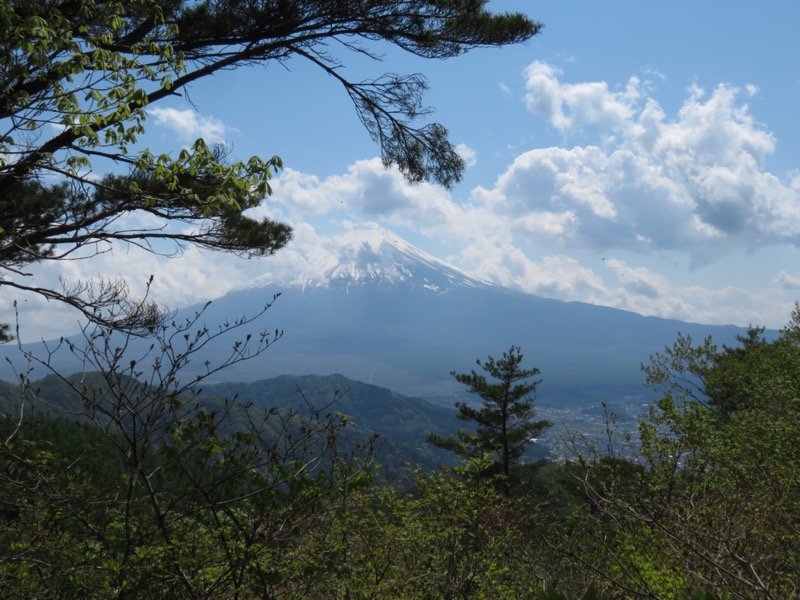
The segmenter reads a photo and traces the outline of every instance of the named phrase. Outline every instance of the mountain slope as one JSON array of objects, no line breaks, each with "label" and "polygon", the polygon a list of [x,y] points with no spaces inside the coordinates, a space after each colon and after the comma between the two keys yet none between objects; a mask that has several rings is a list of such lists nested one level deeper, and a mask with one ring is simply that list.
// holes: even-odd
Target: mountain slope
[{"label": "mountain slope", "polygon": [[[320,265],[319,273],[301,276],[284,286],[260,282],[229,294],[210,305],[207,322],[251,312],[278,292],[282,294],[265,318],[267,329],[281,328],[285,335],[255,368],[259,374],[339,373],[354,379],[376,383],[410,395],[441,397],[449,403],[461,390],[448,373],[470,369],[476,358],[500,354],[512,344],[521,345],[528,364],[538,366],[542,371],[541,401],[555,404],[593,402],[643,393],[640,364],[675,340],[679,332],[701,339],[710,334],[721,343],[732,343],[745,329],[731,326],[707,326],[642,316],[626,311],[580,303],[551,300],[502,288],[467,274],[428,255],[383,229],[350,231]],[[252,365],[245,365],[225,375],[230,379],[253,379]]]},{"label": "mountain slope", "polygon": [[[471,369],[477,358],[500,354],[512,344],[522,346],[527,365],[541,368],[540,404],[578,406],[643,394],[640,364],[675,340],[679,332],[701,339],[711,334],[718,343],[732,343],[745,329],[731,326],[707,326],[642,316],[611,308],[547,299],[502,288],[467,274],[419,250],[383,229],[351,231],[319,259],[317,270],[278,285],[266,277],[212,302],[199,320],[213,329],[220,323],[256,313],[278,293],[280,297],[257,325],[263,330],[284,332],[282,339],[260,357],[219,373],[217,381],[251,381],[280,375],[339,374],[355,380],[378,384],[407,395],[438,399],[450,405],[463,391],[449,373]],[[230,351],[233,337],[193,358],[186,375],[203,370],[204,359],[214,363]],[[70,373],[80,367],[63,362],[59,368]],[[199,310],[194,306],[179,313],[178,320]]]},{"label": "mountain slope", "polygon": [[326,376],[283,376],[250,382],[222,383],[205,387],[203,394],[233,399],[260,408],[294,409],[303,412],[310,410],[336,411],[352,418],[351,425],[345,432],[352,445],[363,442],[374,433],[379,434],[382,444],[378,456],[379,462],[398,470],[408,463],[434,467],[452,461],[452,456],[427,443],[426,437],[430,432],[445,436],[462,427],[453,409],[437,406],[422,399],[404,396],[385,388],[356,381],[335,374]]}]

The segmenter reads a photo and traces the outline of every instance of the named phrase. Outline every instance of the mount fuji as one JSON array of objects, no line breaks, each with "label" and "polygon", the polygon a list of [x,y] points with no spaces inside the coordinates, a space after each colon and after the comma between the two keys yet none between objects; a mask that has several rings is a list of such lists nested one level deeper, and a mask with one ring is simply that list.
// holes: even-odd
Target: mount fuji
[{"label": "mount fuji", "polygon": [[627,311],[581,303],[552,300],[508,289],[462,271],[426,253],[385,229],[373,228],[347,232],[316,261],[317,269],[280,284],[265,277],[212,302],[205,317],[209,323],[255,311],[278,292],[280,296],[264,318],[270,327],[284,331],[278,343],[255,362],[244,363],[224,373],[227,380],[251,380],[275,375],[338,374],[407,394],[450,401],[462,391],[449,372],[469,370],[478,358],[500,355],[513,344],[522,347],[526,365],[541,368],[540,402],[561,405],[641,396],[644,391],[640,364],[675,341],[679,332],[700,340],[710,335],[719,343],[732,343],[745,329],[732,326],[709,326],[643,316]]},{"label": "mount fuji", "polygon": [[[313,270],[279,282],[266,275],[212,302],[200,316],[211,329],[224,321],[258,313],[279,292],[280,296],[253,328],[284,331],[281,339],[261,356],[220,372],[217,381],[253,381],[280,375],[337,374],[409,395],[451,403],[454,396],[464,392],[449,373],[466,371],[488,355],[498,357],[513,344],[522,347],[526,366],[537,366],[542,372],[538,398],[541,405],[576,406],[629,397],[636,403],[644,391],[640,364],[675,341],[679,332],[699,340],[711,334],[717,343],[732,343],[745,329],[732,326],[708,326],[650,317],[606,307],[547,299],[503,288],[462,271],[426,253],[382,228],[351,230],[330,247],[320,251]],[[193,362],[198,365],[231,352],[229,340]],[[198,306],[181,311],[178,316],[196,314]]]},{"label": "mount fuji", "polygon": [[[426,295],[435,295],[459,287],[485,288],[493,285],[487,281],[460,270],[426,253],[389,231],[376,226],[367,229],[351,230],[341,235],[336,241],[334,247],[315,259],[319,268],[313,273],[306,273],[285,282],[286,287],[327,288],[348,291],[352,288],[373,287],[388,290],[411,288],[421,291]],[[269,279],[261,278],[250,284],[247,288],[258,288],[270,285]]]}]

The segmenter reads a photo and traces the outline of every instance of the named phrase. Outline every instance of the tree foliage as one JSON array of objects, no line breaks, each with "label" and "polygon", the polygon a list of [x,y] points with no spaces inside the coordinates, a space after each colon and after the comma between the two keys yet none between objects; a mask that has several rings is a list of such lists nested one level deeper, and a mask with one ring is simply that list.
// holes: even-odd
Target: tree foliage
[{"label": "tree foliage", "polygon": [[[203,402],[201,383],[222,368],[257,356],[275,340],[273,334],[253,335],[233,344],[231,356],[221,365],[208,365],[206,372],[182,379],[186,366],[209,342],[247,325],[249,321],[235,322],[215,332],[199,324],[201,314],[188,321],[158,328],[151,346],[130,345],[132,340],[108,329],[88,330],[84,346],[63,339],[61,348],[39,363],[47,365],[59,350],[78,353],[91,371],[67,378],[55,372],[48,388],[35,389],[22,373],[23,387],[19,406],[0,421],[0,594],[5,598],[57,597],[172,598],[275,597],[275,590],[290,590],[300,578],[295,572],[298,546],[310,530],[325,522],[320,516],[335,509],[339,498],[369,481],[370,445],[345,452],[337,442],[347,420],[323,405],[302,410],[254,409],[232,398],[211,406]],[[53,404],[52,383],[71,393],[73,402]]]},{"label": "tree foliage", "polygon": [[800,309],[796,309],[791,322],[772,342],[764,337],[763,330],[753,329],[734,346],[717,347],[710,338],[697,345],[689,337],[680,337],[673,347],[653,356],[645,369],[648,384],[661,393],[640,430],[640,459],[638,465],[609,460],[589,461],[584,484],[599,509],[593,525],[587,527],[595,541],[603,540],[605,573],[615,584],[638,594],[662,597],[699,588],[739,598],[793,598],[800,594],[800,553],[796,544],[800,530],[800,490],[796,475],[800,467],[800,452],[796,443],[800,410]]},{"label": "tree foliage", "polygon": [[[212,404],[199,387],[215,370],[186,377],[186,365],[216,333],[193,321],[158,330],[160,343],[149,348],[106,330],[92,332],[89,349],[64,341],[61,350],[79,352],[93,372],[71,377],[50,376],[35,387],[22,372],[19,403],[11,405],[10,389],[2,388],[6,416],[0,423],[0,592],[4,598],[83,597],[214,598],[218,597],[351,598],[660,598],[667,599],[796,598],[800,589],[797,538],[800,521],[797,435],[800,352],[800,310],[777,339],[755,330],[734,346],[718,348],[709,340],[697,345],[685,338],[653,357],[646,374],[660,396],[640,431],[639,456],[582,453],[567,463],[540,461],[513,468],[514,487],[484,474],[500,470],[499,451],[486,452],[454,469],[374,484],[370,447],[348,451],[343,431],[349,420],[326,406],[305,409],[250,407],[234,398]],[[255,336],[233,345],[232,362],[255,355],[270,337]],[[71,390],[73,401],[53,404],[58,388]],[[712,393],[738,401],[723,404]]]},{"label": "tree foliage", "polygon": [[1,284],[69,303],[97,323],[118,327],[153,325],[139,315],[108,314],[104,308],[129,302],[124,287],[114,283],[49,289],[29,283],[26,277],[30,263],[101,253],[120,242],[170,254],[188,244],[250,256],[270,255],[289,241],[290,227],[265,218],[258,221],[245,213],[270,193],[269,180],[282,165],[279,157],[229,160],[229,149],[214,147],[201,139],[175,156],[139,149],[149,106],[181,92],[197,80],[237,67],[305,59],[340,82],[372,138],[379,144],[386,164],[396,164],[411,181],[431,180],[449,186],[459,179],[463,164],[439,123],[415,124],[429,112],[421,100],[427,83],[421,75],[386,75],[370,81],[349,81],[341,68],[348,53],[378,59],[382,42],[426,58],[451,58],[476,47],[495,46],[524,41],[539,31],[539,25],[520,14],[491,14],[482,0],[426,1],[343,0],[339,1],[243,0],[28,0],[0,4],[0,249]]},{"label": "tree foliage", "polygon": [[467,386],[467,390],[481,399],[482,404],[479,408],[466,403],[456,403],[459,419],[473,423],[478,427],[474,434],[463,430],[448,437],[431,434],[427,439],[435,445],[467,458],[497,457],[498,472],[507,479],[513,465],[519,461],[528,446],[534,442],[535,438],[551,426],[548,420],[535,420],[536,413],[532,396],[541,380],[534,379],[539,373],[539,369],[522,369],[523,356],[519,347],[512,346],[498,361],[490,356],[484,363],[478,358],[477,363],[487,375],[479,373],[473,370],[469,373],[450,373],[461,383]]}]

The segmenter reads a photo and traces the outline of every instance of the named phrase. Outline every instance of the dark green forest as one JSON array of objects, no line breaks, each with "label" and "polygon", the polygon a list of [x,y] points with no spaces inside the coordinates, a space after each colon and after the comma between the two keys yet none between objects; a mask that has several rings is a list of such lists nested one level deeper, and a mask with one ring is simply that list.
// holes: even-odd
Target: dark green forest
[{"label": "dark green forest", "polygon": [[[181,384],[180,367],[195,348],[190,342],[168,369],[162,353],[150,357],[159,368],[147,371],[96,336],[91,338],[95,372],[2,385],[0,524],[0,587],[3,597],[278,598],[794,598],[800,573],[797,421],[800,392],[800,308],[778,338],[767,342],[756,328],[731,347],[681,337],[643,367],[646,383],[658,397],[634,439],[616,438],[611,414],[608,439],[586,440],[578,434],[562,436],[568,460],[525,460],[515,452],[506,471],[500,435],[487,433],[486,422],[499,422],[500,411],[482,417],[483,433],[454,418],[437,423],[414,413],[414,401],[394,404],[391,392],[372,386],[342,390],[343,378],[283,378],[261,395],[257,384],[225,384],[202,389],[196,378]],[[478,387],[486,410],[502,405],[495,395],[536,374],[513,346],[509,354],[478,364],[492,367],[481,381],[481,369],[460,381]],[[457,434],[480,452],[432,454],[414,430],[435,427],[439,440]],[[509,412],[508,431],[536,423],[530,384],[523,384],[524,396],[508,395],[509,407],[524,401],[522,413]],[[382,454],[382,439],[371,430],[389,431],[397,438],[391,452]],[[356,422],[344,409],[359,413],[369,426]],[[314,392],[307,395],[300,389],[304,380]]]}]

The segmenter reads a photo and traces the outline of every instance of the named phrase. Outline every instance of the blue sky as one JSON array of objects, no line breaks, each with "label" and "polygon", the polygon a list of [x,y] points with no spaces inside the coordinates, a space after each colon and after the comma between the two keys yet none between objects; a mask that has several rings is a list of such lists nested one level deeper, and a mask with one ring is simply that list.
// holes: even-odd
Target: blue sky
[{"label": "blue sky", "polygon": [[[193,251],[169,262],[121,248],[91,261],[42,268],[43,276],[83,277],[95,273],[128,276],[134,288],[155,273],[154,297],[175,307],[217,296],[258,276],[284,281],[315,267],[316,259],[345,230],[375,223],[465,270],[510,287],[553,298],[583,301],[688,321],[783,326],[800,294],[800,79],[800,3],[790,0],[756,3],[740,1],[547,0],[538,2],[506,0],[489,3],[496,10],[523,11],[546,25],[542,33],[525,45],[476,52],[449,61],[425,61],[388,48],[381,64],[340,54],[350,78],[372,78],[387,72],[425,74],[431,87],[426,98],[469,163],[463,182],[450,191],[428,185],[408,186],[396,172],[384,170],[346,95],[330,77],[301,61],[230,71],[197,84],[183,97],[151,109],[146,142],[159,151],[178,150],[199,136],[231,142],[236,157],[280,155],[286,165],[262,211],[295,227],[295,241],[275,257],[248,261]],[[35,338],[38,315],[34,310],[29,321]]]}]

